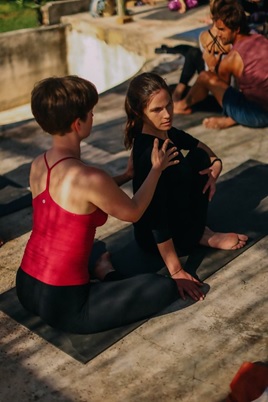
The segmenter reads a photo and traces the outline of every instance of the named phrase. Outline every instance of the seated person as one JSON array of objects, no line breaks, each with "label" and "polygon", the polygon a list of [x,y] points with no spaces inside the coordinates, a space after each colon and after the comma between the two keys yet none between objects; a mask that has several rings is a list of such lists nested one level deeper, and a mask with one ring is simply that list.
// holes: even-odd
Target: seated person
[{"label": "seated person", "polygon": [[[268,126],[268,81],[267,77],[268,65],[268,40],[263,36],[259,34],[250,34],[246,16],[243,7],[236,1],[231,3],[223,0],[217,3],[213,11],[213,15],[214,23],[218,31],[217,35],[222,45],[232,45],[232,49],[219,65],[218,71],[218,75],[214,72],[209,71],[201,73],[185,98],[177,102],[174,102],[174,112],[178,114],[187,114],[192,112],[191,106],[205,99],[208,95],[211,92],[223,109],[224,117],[218,117],[206,118],[203,123],[208,128],[226,128],[238,124],[256,128]],[[232,75],[236,81],[236,89],[230,85]]]},{"label": "seated person", "polygon": [[155,274],[146,274],[120,280],[112,265],[107,251],[96,258],[95,275],[101,282],[91,282],[88,269],[96,228],[106,222],[108,214],[125,221],[134,222],[140,218],[149,204],[163,169],[178,163],[174,158],[177,154],[175,147],[167,150],[168,140],[158,149],[158,140],[153,144],[152,157],[152,166],[144,183],[132,199],[118,186],[129,180],[131,176],[129,171],[113,179],[102,170],[86,164],[81,159],[81,143],[90,135],[93,119],[93,110],[99,98],[95,86],[87,80],[74,76],[48,78],[38,83],[33,89],[31,100],[32,112],[41,129],[52,135],[52,146],[44,153],[36,157],[32,163],[30,174],[30,185],[33,197],[33,226],[16,279],[17,296],[25,309],[41,317],[44,322],[61,330],[76,333],[93,333],[125,325],[152,316],[178,298],[178,293],[175,281],[170,278]]},{"label": "seated person", "polygon": [[[134,232],[137,243],[146,251],[160,254],[172,277],[177,283],[180,294],[184,298],[184,291],[194,298],[199,298],[198,289],[188,289],[189,280],[198,285],[197,281],[183,269],[179,259],[180,253],[187,253],[198,244],[209,247],[230,250],[235,250],[245,246],[248,237],[242,234],[213,232],[206,224],[208,204],[212,199],[216,189],[216,182],[222,170],[222,162],[207,145],[183,131],[177,129],[172,126],[173,114],[172,94],[164,79],[155,73],[144,73],[137,76],[131,81],[126,95],[125,106],[127,117],[125,132],[125,148],[133,148],[133,164],[134,168],[133,189],[135,194],[142,185],[151,167],[150,156],[150,148],[157,137],[161,144],[168,138],[171,146],[176,146],[179,151],[178,159],[179,164],[165,170],[158,183],[153,199],[145,213],[134,225]],[[181,150],[189,151],[185,158]]]},{"label": "seated person", "polygon": [[[185,60],[181,74],[179,83],[176,87],[173,93],[173,99],[175,103],[180,100],[186,95],[189,88],[189,83],[196,73],[198,74],[202,71],[206,70],[215,71],[216,67],[218,68],[218,66],[222,58],[229,52],[231,48],[229,45],[225,46],[221,45],[216,35],[217,31],[213,25],[209,30],[201,32],[199,39],[200,48],[192,46],[189,46],[187,50],[184,54]],[[203,51],[205,55],[205,61],[203,55]],[[177,46],[179,49],[180,45]]]}]

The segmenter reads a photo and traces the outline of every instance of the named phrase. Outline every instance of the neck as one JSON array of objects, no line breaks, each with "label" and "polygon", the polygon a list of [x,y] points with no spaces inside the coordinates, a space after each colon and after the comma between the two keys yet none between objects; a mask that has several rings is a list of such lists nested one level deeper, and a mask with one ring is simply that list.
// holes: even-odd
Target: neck
[{"label": "neck", "polygon": [[151,135],[158,138],[162,140],[164,140],[168,139],[168,133],[169,132],[155,129],[153,129],[145,125],[144,124],[142,131],[142,133],[146,134]]},{"label": "neck", "polygon": [[76,136],[68,135],[70,134],[66,134],[63,136],[55,135],[53,138],[53,142],[52,149],[58,153],[64,156],[64,157],[71,156],[79,159],[80,157],[81,152],[80,147],[80,142],[78,141]]},{"label": "neck", "polygon": [[249,35],[243,34],[237,34],[237,35],[233,43],[233,45],[238,42],[247,38],[248,38]]}]

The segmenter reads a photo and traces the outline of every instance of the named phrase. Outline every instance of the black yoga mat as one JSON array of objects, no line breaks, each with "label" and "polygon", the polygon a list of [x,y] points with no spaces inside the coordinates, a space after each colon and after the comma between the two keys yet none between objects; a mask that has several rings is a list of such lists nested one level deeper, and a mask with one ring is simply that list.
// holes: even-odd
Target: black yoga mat
[{"label": "black yoga mat", "polygon": [[17,211],[24,208],[31,206],[32,200],[32,196],[30,191],[26,188],[21,186],[13,181],[2,175],[0,175],[0,217]]},{"label": "black yoga mat", "polygon": [[[268,165],[252,160],[250,160],[220,178],[217,188],[217,192],[210,206],[209,215],[209,224],[212,229],[226,231],[235,231],[248,234],[250,239],[246,247],[236,251],[230,251],[214,250],[203,247],[199,247],[188,256],[183,257],[183,262],[186,269],[194,275],[198,276],[203,281],[238,256],[244,252],[266,234],[268,230],[268,189],[267,185],[268,179]],[[63,351],[82,363],[86,363],[146,321],[142,321],[128,326],[90,335],[74,335],[55,330],[45,324],[38,318],[26,312],[20,305],[16,297],[14,288],[0,295],[0,309],[12,318]],[[145,272],[155,272],[161,270],[165,273],[162,260],[142,253],[135,243],[131,225],[125,229],[105,239],[108,249],[111,250],[114,263],[118,270],[129,275]],[[179,299],[158,316],[164,314],[184,308],[194,303],[189,299],[185,301]],[[204,286],[204,291],[208,292],[208,286]]]}]

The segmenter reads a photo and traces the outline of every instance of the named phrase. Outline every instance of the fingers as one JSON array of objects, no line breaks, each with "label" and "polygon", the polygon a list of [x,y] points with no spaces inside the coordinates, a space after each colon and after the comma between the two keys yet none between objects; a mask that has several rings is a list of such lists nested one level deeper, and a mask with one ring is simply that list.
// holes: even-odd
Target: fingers
[{"label": "fingers", "polygon": [[204,300],[205,296],[203,292],[198,288],[204,285],[203,284],[194,278],[186,280],[184,279],[177,279],[176,281],[180,296],[184,300],[186,299],[185,295],[185,291],[193,300],[198,301]]},{"label": "fingers", "polygon": [[[179,152],[178,152],[176,147],[174,147],[172,148],[167,150],[167,152],[166,152],[169,158],[169,160],[171,160],[175,157],[178,156]],[[179,162],[179,160],[176,161]]]},{"label": "fingers", "polygon": [[200,290],[195,288],[196,289],[192,289],[188,291],[189,296],[193,299],[193,300],[198,301],[204,300],[205,296]]},{"label": "fingers", "polygon": [[166,151],[168,155],[176,154],[177,155],[178,154],[177,149],[176,147],[171,147],[173,148],[170,148]]},{"label": "fingers", "polygon": [[154,151],[158,151],[159,143],[159,142],[158,138],[155,138],[154,141],[153,145],[153,149]]},{"label": "fingers", "polygon": [[209,175],[210,174],[210,170],[211,169],[207,168],[205,169],[204,169],[200,171],[199,172],[200,175],[207,175],[205,174]]},{"label": "fingers", "polygon": [[194,286],[189,287],[185,288],[178,287],[180,295],[184,301],[185,299],[186,301],[185,293],[183,292],[185,292],[195,301],[199,301],[204,300],[205,296],[202,291],[199,290],[198,287]]},{"label": "fingers", "polygon": [[216,191],[214,187],[214,189],[212,188],[210,188],[209,199],[209,201],[211,201]]},{"label": "fingers", "polygon": [[184,300],[186,300],[186,297],[182,288],[178,286],[179,293],[181,298]]},{"label": "fingers", "polygon": [[205,194],[209,187],[209,183],[207,182],[203,189],[203,194]]},{"label": "fingers", "polygon": [[161,150],[165,153],[167,150],[168,145],[170,141],[168,140],[170,139],[166,139],[163,144],[161,149],[163,149]]}]

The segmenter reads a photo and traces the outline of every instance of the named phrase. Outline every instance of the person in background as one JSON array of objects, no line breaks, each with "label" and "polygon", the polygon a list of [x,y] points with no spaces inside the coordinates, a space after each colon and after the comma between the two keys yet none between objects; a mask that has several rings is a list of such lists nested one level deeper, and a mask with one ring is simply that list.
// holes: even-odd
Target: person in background
[{"label": "person in background", "polygon": [[185,57],[185,61],[182,70],[179,83],[175,88],[173,94],[173,100],[176,102],[184,98],[189,90],[189,84],[195,75],[200,73],[205,70],[215,71],[218,67],[221,61],[232,48],[229,46],[222,46],[216,35],[216,28],[213,26],[206,31],[201,32],[199,39],[200,47],[188,46],[188,48],[184,55]]},{"label": "person in background", "polygon": [[[245,234],[213,232],[207,225],[207,216],[208,204],[212,199],[216,189],[216,182],[222,170],[222,162],[208,146],[190,135],[172,126],[173,114],[172,94],[164,79],[155,73],[144,73],[133,78],[128,87],[125,102],[125,107],[127,118],[125,130],[125,145],[127,149],[133,149],[133,164],[134,168],[133,189],[135,194],[141,188],[151,167],[150,154],[150,149],[156,138],[163,144],[168,138],[171,146],[176,146],[179,152],[178,157],[179,163],[175,166],[166,169],[161,176],[153,198],[145,213],[134,225],[135,238],[140,247],[148,252],[160,254],[169,271],[172,278],[176,281],[180,294],[184,298],[186,293],[196,300],[201,300],[204,296],[199,288],[200,282],[184,270],[179,259],[179,255],[188,253],[197,245],[228,250],[236,250],[242,248],[246,243],[248,238]],[[187,155],[183,156],[182,150],[189,151]]]},{"label": "person in background", "polygon": [[96,228],[106,222],[108,214],[123,221],[132,222],[139,220],[152,199],[155,188],[163,170],[178,163],[174,158],[178,153],[174,146],[168,149],[168,141],[164,142],[159,149],[159,139],[153,142],[151,156],[152,166],[144,183],[131,199],[119,186],[131,179],[131,164],[123,175],[112,178],[102,170],[86,164],[81,159],[81,144],[90,134],[93,121],[93,110],[98,101],[98,94],[94,85],[90,82],[76,76],[46,78],[37,84],[32,91],[31,104],[32,112],[37,122],[43,130],[52,135],[52,146],[44,153],[36,157],[32,163],[30,174],[30,183],[33,199],[33,227],[16,278],[16,289],[18,298],[25,309],[41,317],[44,322],[61,330],[76,333],[93,333],[125,325],[152,316],[178,298],[176,283],[170,278],[155,274],[146,274],[124,279],[120,278],[111,263],[109,253],[104,251],[96,259],[94,274],[100,282],[91,282],[88,266],[92,250]]},{"label": "person in background", "polygon": [[[268,40],[262,35],[254,33],[250,34],[246,15],[243,8],[239,2],[233,1],[232,3],[222,0],[217,3],[213,10],[213,17],[214,23],[217,29],[217,36],[223,45],[232,45],[232,49],[228,54],[215,69],[218,67],[217,71],[203,71],[199,76],[185,98],[174,103],[174,112],[178,114],[188,114],[192,112],[191,106],[203,100],[211,93],[222,107],[224,116],[218,117],[205,118],[203,124],[208,128],[214,128],[223,129],[238,124],[255,128],[268,126]],[[232,75],[235,79],[236,83],[236,88],[230,85]]]},{"label": "person in background", "polygon": [[[231,45],[222,45],[217,37],[217,28],[213,25],[207,30],[202,31],[199,36],[199,47],[183,45],[178,45],[177,48],[181,47],[184,52],[185,62],[181,73],[180,80],[173,93],[173,101],[177,102],[185,97],[189,89],[189,83],[196,74],[200,74],[200,72],[206,70],[215,71],[218,67],[220,62],[231,49]],[[212,18],[213,9],[219,0],[210,0],[210,17]],[[186,51],[184,50],[186,46]]]}]

